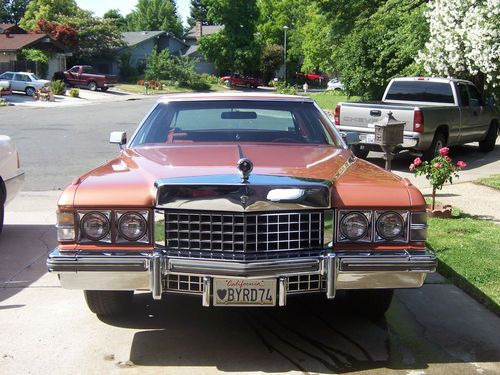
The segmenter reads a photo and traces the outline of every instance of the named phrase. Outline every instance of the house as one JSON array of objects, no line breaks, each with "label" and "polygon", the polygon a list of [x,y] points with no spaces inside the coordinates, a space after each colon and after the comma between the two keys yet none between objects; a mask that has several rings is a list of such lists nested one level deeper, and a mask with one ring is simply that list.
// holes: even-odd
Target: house
[{"label": "house", "polygon": [[183,50],[183,55],[198,59],[198,62],[196,66],[196,73],[204,73],[218,75],[219,73],[213,64],[209,62],[205,59],[204,55],[199,52],[199,42],[202,37],[208,35],[221,31],[225,27],[222,25],[213,25],[207,26],[203,25],[201,21],[197,21],[195,26],[185,34],[183,40],[187,47],[187,48]]},{"label": "house", "polygon": [[106,61],[95,61],[94,65],[99,71],[118,75],[120,71],[120,64],[122,56],[128,56],[130,66],[141,70],[145,67],[148,56],[156,49],[160,52],[168,48],[170,55],[180,55],[182,49],[186,48],[185,43],[168,32],[162,31],[141,31],[137,32],[122,32],[122,38],[126,46],[117,51],[117,60],[112,62]]},{"label": "house", "polygon": [[46,74],[50,79],[56,71],[60,71],[66,69],[66,56],[72,56],[68,48],[55,40],[47,34],[43,34],[29,33],[18,26],[14,24],[0,24],[0,73],[9,70],[31,70],[37,74],[41,73],[37,64],[24,61],[18,61],[17,57],[19,52],[23,49],[28,48],[34,48],[46,51],[51,52],[52,56],[48,63],[48,70]]},{"label": "house", "polygon": [[114,61],[94,61],[93,64],[101,72],[118,75],[120,71],[121,56],[128,56],[129,60],[129,65],[141,71],[145,67],[148,57],[155,49],[160,52],[166,49],[169,50],[170,55],[187,56],[198,59],[195,70],[199,73],[218,74],[217,70],[211,63],[207,62],[202,54],[198,51],[199,41],[203,35],[209,35],[215,32],[222,30],[223,26],[203,26],[199,21],[197,25],[184,35],[182,40],[176,37],[171,33],[163,31],[153,31],[123,32],[122,35],[125,47],[117,51],[117,59]]}]

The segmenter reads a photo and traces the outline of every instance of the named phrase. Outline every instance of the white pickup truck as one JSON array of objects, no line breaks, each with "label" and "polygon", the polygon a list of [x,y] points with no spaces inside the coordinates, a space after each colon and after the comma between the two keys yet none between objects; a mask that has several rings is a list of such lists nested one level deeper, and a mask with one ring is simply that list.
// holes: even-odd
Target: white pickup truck
[{"label": "white pickup truck", "polygon": [[458,145],[473,142],[479,142],[479,149],[483,152],[488,152],[494,149],[499,127],[499,116],[493,104],[486,104],[474,84],[464,80],[440,78],[411,77],[413,78],[395,78],[388,84],[381,102],[344,102],[337,105],[333,120],[340,130],[359,133],[360,143],[352,148],[357,156],[365,158],[369,151],[380,151],[380,147],[374,143],[374,125],[385,117],[390,110],[396,119],[405,123],[403,144],[397,150],[408,149],[411,153],[431,159],[441,147]]}]

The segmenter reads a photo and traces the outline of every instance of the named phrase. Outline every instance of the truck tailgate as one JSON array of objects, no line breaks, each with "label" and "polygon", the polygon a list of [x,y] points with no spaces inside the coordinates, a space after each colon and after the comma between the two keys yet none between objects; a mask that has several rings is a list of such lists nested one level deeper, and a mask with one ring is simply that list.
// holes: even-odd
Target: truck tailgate
[{"label": "truck tailgate", "polygon": [[405,122],[405,131],[413,131],[413,120],[415,107],[407,104],[399,104],[395,103],[387,104],[383,104],[379,102],[353,103],[341,103],[340,116],[340,128],[347,127],[353,130],[372,132],[374,131],[374,124],[379,122],[387,116],[388,112],[392,112],[392,116],[399,121]]}]

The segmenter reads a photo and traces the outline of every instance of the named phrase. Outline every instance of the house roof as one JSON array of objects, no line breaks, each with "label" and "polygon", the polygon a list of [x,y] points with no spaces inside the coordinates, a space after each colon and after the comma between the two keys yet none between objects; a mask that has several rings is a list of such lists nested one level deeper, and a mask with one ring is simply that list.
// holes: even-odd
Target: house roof
[{"label": "house roof", "polygon": [[52,38],[46,34],[26,33],[28,34],[0,34],[0,51],[5,52],[15,52],[21,49],[31,47],[36,45],[38,47],[42,47],[45,49],[65,52],[69,52],[69,48],[63,45]]},{"label": "house roof", "polygon": [[[209,35],[220,31],[224,29],[224,25],[214,25],[206,26],[202,25],[202,36]],[[184,36],[185,39],[196,39],[196,26],[195,26],[189,30]]]},{"label": "house roof", "polygon": [[9,31],[12,34],[26,34],[26,31],[18,26],[18,25],[10,23],[0,23],[0,34],[5,33],[5,31]]},{"label": "house roof", "polygon": [[196,44],[188,47],[183,53],[185,56],[189,56],[197,52],[199,48],[199,46],[200,45]]},{"label": "house roof", "polygon": [[165,31],[141,31],[137,32],[123,32],[122,34],[124,42],[129,46],[133,46],[144,42],[153,38],[158,37],[162,35],[167,34]]}]

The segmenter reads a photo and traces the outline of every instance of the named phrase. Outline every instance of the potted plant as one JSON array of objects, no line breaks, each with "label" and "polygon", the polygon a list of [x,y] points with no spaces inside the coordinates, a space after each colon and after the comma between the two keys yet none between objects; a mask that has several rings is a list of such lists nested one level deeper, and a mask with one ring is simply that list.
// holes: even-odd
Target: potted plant
[{"label": "potted plant", "polygon": [[439,154],[430,161],[422,161],[418,156],[410,165],[409,169],[415,172],[415,176],[424,175],[430,183],[432,187],[432,202],[430,210],[427,211],[432,215],[437,212],[441,213],[441,216],[451,216],[451,206],[444,207],[440,210],[436,210],[435,198],[437,190],[441,190],[443,186],[446,182],[452,183],[453,177],[458,178],[458,174],[460,170],[466,167],[466,162],[460,161],[453,165],[452,159],[448,156],[449,151],[449,147],[444,147],[439,150]]}]

